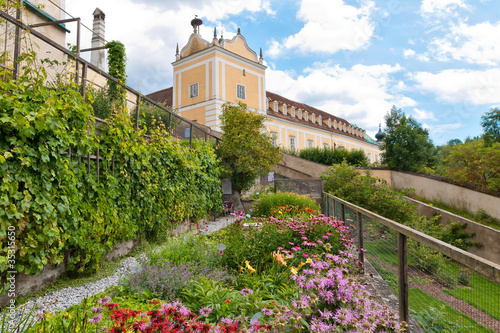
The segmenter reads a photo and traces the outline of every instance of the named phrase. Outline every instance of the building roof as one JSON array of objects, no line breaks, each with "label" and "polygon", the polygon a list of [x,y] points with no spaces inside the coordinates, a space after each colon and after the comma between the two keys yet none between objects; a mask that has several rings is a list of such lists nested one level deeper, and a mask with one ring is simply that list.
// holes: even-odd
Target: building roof
[{"label": "building roof", "polygon": [[[341,130],[338,128],[334,128],[333,121],[351,126],[354,128],[364,132],[361,128],[351,124],[346,120],[308,105],[290,100],[280,95],[267,91],[266,95],[269,101],[269,106],[266,112],[270,116],[309,126],[350,137],[361,141],[373,143],[366,139],[364,134],[360,133],[358,135]],[[288,110],[286,115],[280,110],[279,112],[275,112],[273,106],[274,101],[277,101],[279,105],[286,104],[288,108],[295,107],[295,117],[292,117],[291,112]],[[320,125],[317,120],[313,123],[310,115],[308,116],[308,120],[306,121],[303,116],[299,119],[297,114],[298,110],[307,111],[309,115],[313,114],[317,117],[322,116],[322,124]],[[327,125],[328,119],[331,119],[332,125],[331,127]]]},{"label": "building roof", "polygon": [[[269,102],[269,106],[266,112],[269,116],[316,128],[344,136],[350,137],[354,139],[376,145],[378,144],[367,135],[365,131],[344,119],[331,114],[308,105],[290,100],[278,94],[267,91],[266,95]],[[164,106],[171,107],[173,102],[173,87],[170,87],[147,95],[145,96],[158,103],[164,103]],[[278,112],[274,111],[274,105],[275,100],[281,106],[286,103],[287,108],[290,108],[285,116],[281,108]],[[352,127],[351,133],[345,130],[339,128],[339,126],[334,126],[334,121],[338,124],[344,124]],[[298,113],[299,109],[303,112],[309,113],[308,120],[304,119],[304,114],[299,120]],[[313,124],[312,120],[312,113],[317,117],[322,116],[322,124],[320,125],[317,118]],[[292,118],[291,111],[291,107],[295,107],[295,116]],[[328,125],[328,119],[331,119],[331,126]],[[356,134],[356,129],[358,129],[358,133]]]},{"label": "building roof", "polygon": [[154,92],[147,95],[145,96],[156,102],[164,105],[167,107],[172,107],[173,101],[173,87],[170,87],[165,89]]}]

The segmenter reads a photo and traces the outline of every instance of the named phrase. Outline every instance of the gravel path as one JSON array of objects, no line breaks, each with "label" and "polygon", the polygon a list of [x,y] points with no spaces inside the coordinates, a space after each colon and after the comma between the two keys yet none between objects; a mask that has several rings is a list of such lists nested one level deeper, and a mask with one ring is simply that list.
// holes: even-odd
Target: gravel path
[{"label": "gravel path", "polygon": [[[117,286],[121,279],[140,268],[138,260],[134,257],[128,257],[120,261],[120,266],[117,270],[114,275],[107,277],[95,282],[78,287],[70,287],[49,293],[36,299],[28,301],[25,305],[25,313],[29,313],[36,303],[37,307],[33,313],[35,316],[39,316],[46,312],[53,312],[62,311],[71,306],[82,302],[84,298],[92,296],[102,292],[107,288],[111,286]],[[217,218],[216,221],[210,221],[200,227],[203,234],[209,234],[235,222],[236,218],[232,216]],[[14,315],[14,322],[18,322],[19,318],[21,314],[21,310],[17,310]]]}]

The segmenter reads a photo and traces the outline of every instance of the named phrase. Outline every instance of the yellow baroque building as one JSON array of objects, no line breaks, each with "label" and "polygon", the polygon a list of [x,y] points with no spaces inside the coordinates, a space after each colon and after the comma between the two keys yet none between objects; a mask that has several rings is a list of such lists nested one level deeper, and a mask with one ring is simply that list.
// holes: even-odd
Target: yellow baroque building
[{"label": "yellow baroque building", "polygon": [[200,20],[196,18],[191,22],[194,30],[187,43],[181,50],[177,47],[176,60],[173,64],[173,87],[148,94],[149,98],[178,110],[179,115],[215,130],[220,130],[220,121],[219,117],[222,113],[222,105],[227,102],[234,103],[243,102],[251,109],[267,116],[265,127],[273,138],[273,143],[286,149],[295,150],[316,147],[325,147],[337,149],[358,150],[364,151],[371,163],[379,161],[381,151],[379,145],[367,135],[365,130],[341,118],[303,103],[296,102],[266,90],[265,71],[267,67],[263,65],[262,49],[259,56],[248,45],[239,28],[237,35],[231,39],[218,38],[216,31],[211,42],[202,38],[199,33]]}]

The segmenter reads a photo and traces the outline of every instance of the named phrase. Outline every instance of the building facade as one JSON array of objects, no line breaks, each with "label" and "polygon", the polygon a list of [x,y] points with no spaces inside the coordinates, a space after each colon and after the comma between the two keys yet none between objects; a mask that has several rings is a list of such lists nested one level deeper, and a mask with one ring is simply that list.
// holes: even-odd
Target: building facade
[{"label": "building facade", "polygon": [[173,64],[173,87],[158,91],[148,95],[149,98],[172,107],[177,110],[180,116],[192,120],[216,130],[220,130],[220,118],[223,103],[245,103],[248,108],[267,116],[265,125],[275,145],[292,150],[316,147],[364,151],[371,163],[380,161],[380,146],[366,134],[365,130],[341,118],[303,103],[296,102],[266,90],[265,69],[261,50],[259,56],[248,45],[239,28],[237,35],[231,39],[218,38],[215,29],[212,41],[205,40],[199,33],[200,20],[196,18],[192,21],[193,31],[187,43],[181,50],[177,47],[176,60]]}]

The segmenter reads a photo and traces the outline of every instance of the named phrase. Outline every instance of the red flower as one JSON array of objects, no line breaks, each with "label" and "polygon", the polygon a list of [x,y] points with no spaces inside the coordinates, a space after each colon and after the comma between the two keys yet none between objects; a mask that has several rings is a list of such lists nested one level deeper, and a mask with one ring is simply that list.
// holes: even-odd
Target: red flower
[{"label": "red flower", "polygon": [[231,302],[227,299],[225,302],[228,304]]}]

